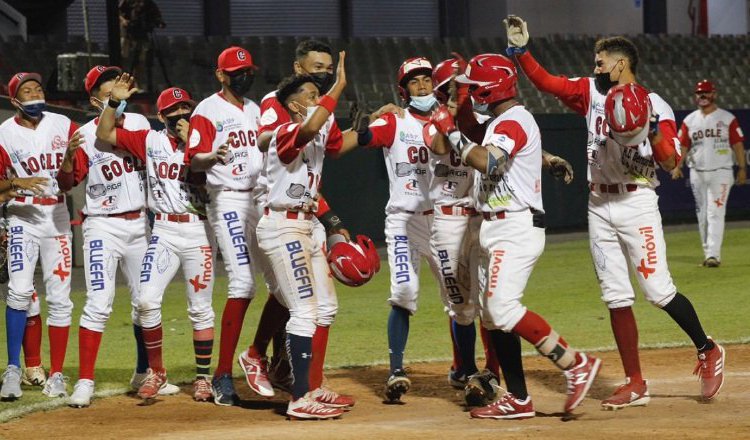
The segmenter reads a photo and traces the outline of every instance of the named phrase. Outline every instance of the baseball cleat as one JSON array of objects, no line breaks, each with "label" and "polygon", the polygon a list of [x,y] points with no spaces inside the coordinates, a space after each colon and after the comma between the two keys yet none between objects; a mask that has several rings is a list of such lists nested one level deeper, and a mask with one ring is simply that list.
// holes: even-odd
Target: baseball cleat
[{"label": "baseball cleat", "polygon": [[458,373],[452,366],[448,374],[448,382],[450,386],[456,389],[463,389],[466,385],[468,379],[466,375],[464,374],[459,375]]},{"label": "baseball cleat", "polygon": [[592,356],[588,356],[584,353],[580,353],[582,360],[579,364],[563,372],[567,382],[567,397],[564,409],[564,413],[569,413],[580,404],[588,392],[601,366],[601,360]]},{"label": "baseball cleat", "polygon": [[647,381],[639,383],[631,383],[630,378],[626,377],[626,383],[618,387],[611,396],[601,402],[603,409],[610,410],[615,410],[635,406],[646,406],[650,400]]},{"label": "baseball cleat", "polygon": [[49,376],[46,382],[42,393],[47,396],[53,398],[64,397],[68,397],[67,390],[67,383],[69,379],[67,377],[63,376],[61,372],[57,372]]},{"label": "baseball cleat", "polygon": [[704,400],[711,400],[719,393],[724,381],[724,369],[726,353],[723,347],[709,338],[715,344],[713,349],[698,354],[698,361],[693,374],[698,375],[701,383],[701,395]]},{"label": "baseball cleat", "polygon": [[266,358],[256,357],[250,356],[247,349],[238,355],[238,362],[245,374],[246,381],[249,387],[256,393],[264,397],[273,397],[275,393],[268,377],[268,366]]},{"label": "baseball cleat", "polygon": [[193,383],[193,399],[196,401],[203,402],[210,401],[213,396],[212,388],[209,380],[205,377],[198,377]]},{"label": "baseball cleat", "polygon": [[[146,379],[148,375],[148,370],[147,372],[141,373],[134,372],[132,376],[131,375],[130,385],[133,390],[137,392]],[[175,395],[179,393],[180,389],[177,385],[171,384],[167,382],[159,391],[158,395],[162,396]]]},{"label": "baseball cleat", "polygon": [[512,419],[523,419],[535,417],[535,411],[530,396],[524,400],[520,400],[507,391],[500,399],[486,406],[471,410],[470,414],[472,418]]},{"label": "baseball cleat", "polygon": [[497,393],[500,388],[498,378],[490,371],[486,369],[481,372],[476,373],[470,376],[464,389],[465,399],[467,406],[474,407],[480,407],[485,406],[496,399]]},{"label": "baseball cleat", "polygon": [[68,401],[68,406],[78,408],[88,407],[90,405],[95,389],[93,380],[85,379],[79,379],[74,386],[73,392]]},{"label": "baseball cleat", "polygon": [[287,358],[280,356],[273,356],[270,363],[268,374],[269,381],[275,389],[279,389],[291,394],[292,391],[293,377],[291,373],[291,366]]},{"label": "baseball cleat", "polygon": [[388,379],[386,385],[385,396],[388,403],[396,403],[400,401],[402,395],[407,393],[410,388],[411,384],[406,372],[402,369],[395,369]]},{"label": "baseball cleat", "polygon": [[340,417],[344,411],[342,408],[336,408],[320,403],[311,397],[311,393],[309,392],[302,397],[289,403],[288,408],[286,413],[289,418],[293,420],[298,419],[328,419]]},{"label": "baseball cleat", "polygon": [[310,398],[318,402],[331,407],[344,409],[346,411],[350,410],[355,405],[355,401],[352,396],[339,394],[334,391],[321,387],[309,392]]},{"label": "baseball cleat", "polygon": [[0,400],[5,401],[12,401],[22,397],[23,393],[21,389],[21,370],[18,366],[12,365],[8,365],[2,376],[3,382],[0,391]]},{"label": "baseball cleat", "polygon": [[43,367],[41,366],[27,367],[23,369],[22,378],[22,384],[30,386],[44,386],[46,382],[46,373]]},{"label": "baseball cleat", "polygon": [[223,374],[219,376],[215,376],[212,380],[213,395],[215,404],[221,406],[230,406],[234,405],[236,398],[236,394],[231,375],[229,374]]},{"label": "baseball cleat", "polygon": [[705,259],[702,265],[705,267],[714,268],[719,267],[721,263],[720,262],[717,258],[713,257],[707,257],[709,258]]},{"label": "baseball cleat", "polygon": [[143,399],[152,399],[156,397],[161,389],[166,385],[167,381],[166,371],[155,371],[149,368],[148,375],[138,391],[138,396]]}]

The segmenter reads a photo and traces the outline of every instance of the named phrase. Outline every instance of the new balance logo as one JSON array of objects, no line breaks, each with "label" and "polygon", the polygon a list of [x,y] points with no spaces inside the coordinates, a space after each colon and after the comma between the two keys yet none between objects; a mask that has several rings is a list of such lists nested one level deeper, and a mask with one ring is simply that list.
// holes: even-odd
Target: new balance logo
[{"label": "new balance logo", "polygon": [[573,383],[575,385],[581,385],[586,383],[588,375],[588,371],[584,373],[576,373],[575,376]]}]

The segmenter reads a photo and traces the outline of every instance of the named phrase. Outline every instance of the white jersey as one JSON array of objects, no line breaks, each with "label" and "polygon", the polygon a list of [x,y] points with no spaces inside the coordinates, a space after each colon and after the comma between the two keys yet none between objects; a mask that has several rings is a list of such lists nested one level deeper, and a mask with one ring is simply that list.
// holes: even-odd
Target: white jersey
[{"label": "white jersey", "polygon": [[332,125],[330,119],[324,125],[316,136],[301,149],[294,146],[300,126],[298,123],[285,123],[275,129],[268,149],[267,166],[267,181],[268,189],[266,207],[276,210],[293,210],[312,211],[320,183],[324,160],[327,149],[327,139]]},{"label": "white jersey", "polygon": [[505,173],[500,176],[489,176],[476,172],[475,187],[477,202],[477,209],[483,212],[515,212],[530,209],[543,212],[541,187],[542,149],[540,130],[532,114],[521,105],[516,105],[489,122],[482,145],[495,145],[508,154],[509,158]]},{"label": "white jersey", "polygon": [[706,115],[700,109],[689,114],[684,120],[678,132],[679,138],[683,146],[689,148],[686,160],[689,167],[701,171],[709,171],[719,169],[731,169],[734,163],[732,145],[744,141],[744,136],[736,118],[729,112],[718,107],[716,110]]},{"label": "white jersey", "polygon": [[[452,148],[448,154],[440,155],[433,153],[430,160],[430,166],[432,173],[432,179],[429,192],[432,203],[436,206],[452,206],[473,207],[474,203],[471,191],[474,179],[474,169],[462,164],[460,157]],[[433,137],[438,133],[434,125],[430,123],[424,127],[424,139],[427,146],[431,145]]]},{"label": "white jersey", "polygon": [[258,126],[260,117],[260,108],[252,101],[245,98],[242,109],[228,102],[219,91],[200,102],[195,109],[190,120],[189,148],[188,155],[192,158],[193,154],[213,152],[224,143],[229,143],[229,159],[227,165],[216,164],[207,171],[207,187],[210,191],[223,189],[245,191],[255,187],[262,167],[262,155],[257,145]]},{"label": "white jersey", "polygon": [[[69,139],[75,126],[70,119],[62,115],[45,111],[41,120],[35,129],[27,128],[19,124],[14,117],[7,120],[0,125],[0,162],[2,162],[2,172],[7,178],[16,177],[24,178],[31,177],[41,177],[48,178],[41,197],[59,197],[60,192],[56,178],[64,157]],[[26,205],[12,198],[8,205],[9,214],[14,215],[29,216],[45,215],[51,210],[68,210],[64,203],[59,203],[53,206],[34,205],[21,210],[15,209]]]},{"label": "white jersey", "polygon": [[[595,184],[635,184],[640,186],[654,188],[659,185],[651,145],[647,138],[638,148],[619,145],[609,134],[609,128],[605,118],[605,104],[606,96],[597,91],[593,78],[587,78],[589,89],[590,103],[586,116],[588,131],[587,155],[588,159],[588,181]],[[659,121],[675,120],[674,114],[670,106],[656,93],[649,93],[653,113],[659,116]],[[674,139],[675,144],[679,149],[679,141]]]},{"label": "white jersey", "polygon": [[[391,113],[386,114],[369,125],[375,137],[371,145],[382,146],[389,182],[390,197],[385,209],[387,214],[398,212],[424,212],[433,208],[429,192],[432,179],[432,171],[430,167],[431,152],[425,144],[423,133],[423,127],[426,122],[416,118],[407,109],[404,118],[400,118]],[[388,140],[382,142],[383,137]]]},{"label": "white jersey", "polygon": [[[86,155],[88,167],[85,205],[82,212],[87,215],[101,215],[121,213],[139,210],[145,208],[145,165],[142,160],[127,151],[115,147],[96,138],[96,133],[98,117],[82,126],[78,131],[83,137],[83,144],[81,148]],[[147,119],[142,115],[133,113],[124,113],[123,128],[130,131],[151,129]]]}]

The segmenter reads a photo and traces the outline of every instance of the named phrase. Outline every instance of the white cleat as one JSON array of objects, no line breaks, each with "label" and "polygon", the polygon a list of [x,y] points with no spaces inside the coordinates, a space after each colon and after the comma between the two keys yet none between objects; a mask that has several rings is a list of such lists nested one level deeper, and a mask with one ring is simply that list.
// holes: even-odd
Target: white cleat
[{"label": "white cleat", "polygon": [[89,406],[94,393],[94,381],[89,379],[79,379],[75,385],[73,392],[69,399],[68,404],[70,407],[81,408]]},{"label": "white cleat", "polygon": [[18,366],[12,365],[8,365],[2,376],[3,382],[0,391],[0,400],[5,401],[12,401],[20,398],[23,394],[21,387],[21,370]]},{"label": "white cleat", "polygon": [[52,398],[68,397],[67,390],[67,383],[69,379],[60,372],[56,372],[49,377],[46,383],[42,392],[45,395]]},{"label": "white cleat", "polygon": [[[141,373],[134,372],[132,376],[130,381],[130,385],[132,390],[137,392],[149,374],[147,372]],[[159,390],[158,395],[163,396],[169,396],[178,394],[180,392],[180,388],[176,385],[167,383]]]}]

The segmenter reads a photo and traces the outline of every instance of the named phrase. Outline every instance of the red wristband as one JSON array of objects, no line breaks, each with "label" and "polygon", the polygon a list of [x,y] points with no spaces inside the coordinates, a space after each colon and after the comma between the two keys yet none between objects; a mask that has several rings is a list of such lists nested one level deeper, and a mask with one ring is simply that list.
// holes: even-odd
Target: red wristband
[{"label": "red wristband", "polygon": [[329,113],[333,114],[336,106],[338,102],[328,95],[325,95],[320,98],[319,105],[326,109]]}]

